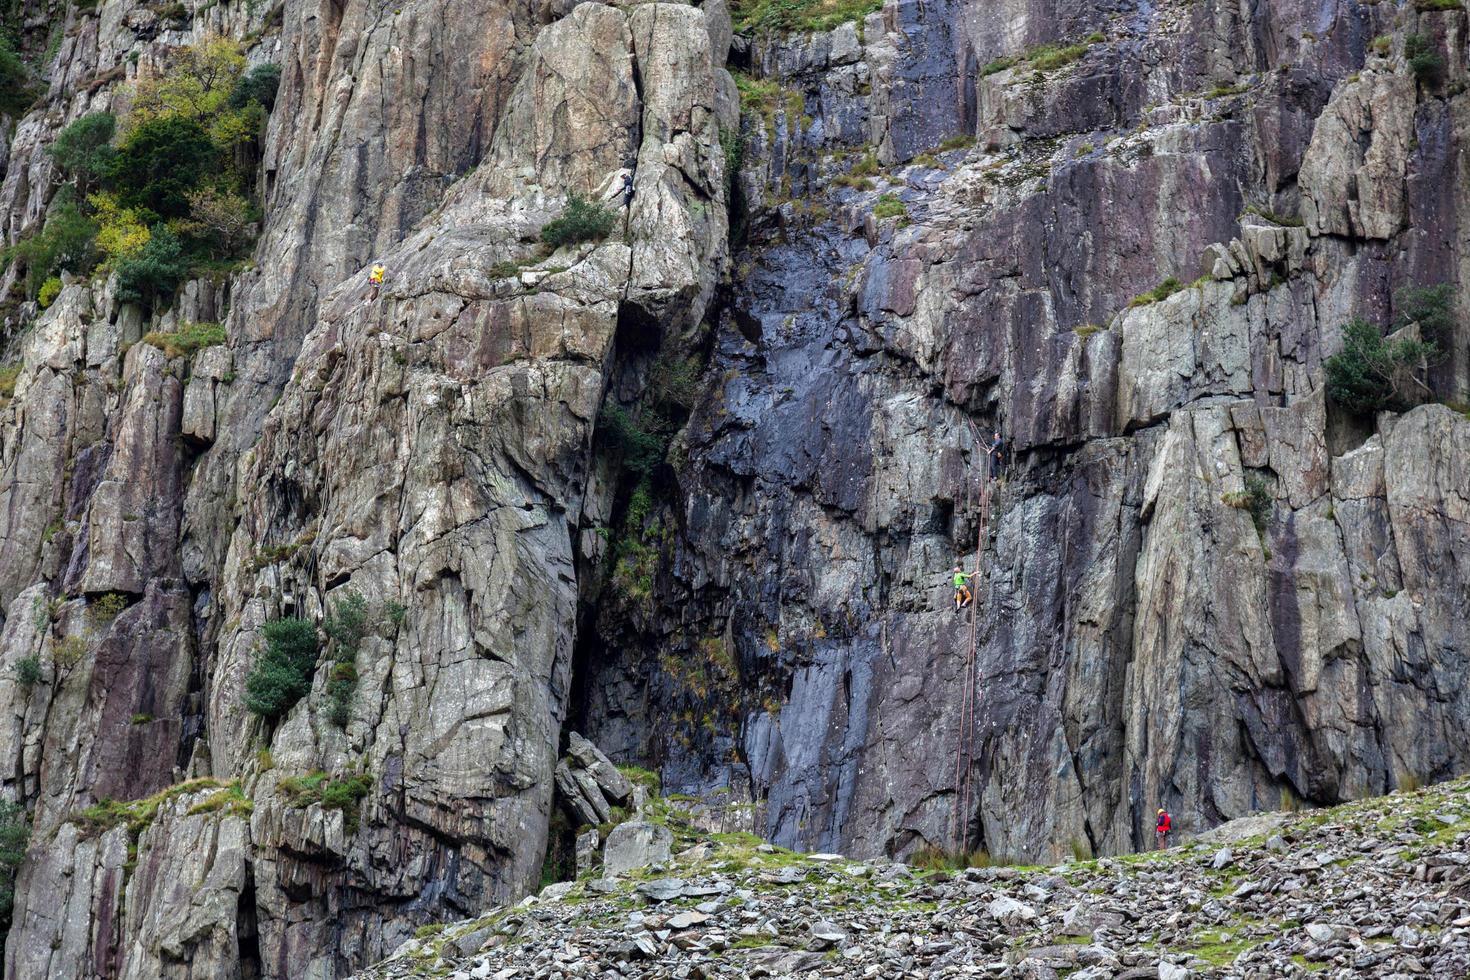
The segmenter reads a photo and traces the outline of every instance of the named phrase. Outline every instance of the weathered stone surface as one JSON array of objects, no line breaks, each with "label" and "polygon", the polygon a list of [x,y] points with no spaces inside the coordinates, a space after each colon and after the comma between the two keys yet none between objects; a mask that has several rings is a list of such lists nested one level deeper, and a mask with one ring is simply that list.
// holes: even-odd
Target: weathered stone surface
[{"label": "weathered stone surface", "polygon": [[616,826],[609,832],[603,851],[603,873],[609,877],[616,877],[641,868],[668,863],[671,857],[672,834],[665,826],[644,821],[635,820],[622,823]]},{"label": "weathered stone surface", "polygon": [[1311,234],[1327,234],[1377,239],[1389,239],[1402,229],[1407,218],[1405,177],[1410,157],[1409,144],[1413,136],[1415,84],[1411,77],[1371,70],[1339,86],[1320,117],[1303,160],[1300,178],[1303,218]]},{"label": "weathered stone surface", "polygon": [[573,731],[569,736],[568,754],[594,779],[600,791],[613,803],[625,803],[632,793],[632,784],[625,775],[616,768],[603,752],[592,743]]},{"label": "weathered stone surface", "polygon": [[[180,20],[128,0],[22,16],[22,53],[41,67],[48,91],[21,119],[8,120],[0,224],[9,244],[40,228],[60,180],[47,147],[61,126],[89,111],[125,109],[127,80],[181,44],[223,31],[284,70],[257,180],[264,215],[254,268],[184,285],[170,310],[120,305],[106,283],[68,282],[49,310],[8,310],[0,364],[21,367],[0,417],[0,743],[14,761],[0,788],[31,811],[38,842],[19,883],[13,974],[228,975],[340,975],[401,945],[419,925],[520,898],[538,882],[555,783],[589,823],[639,796],[594,749],[558,778],[559,741],[575,726],[620,762],[660,763],[668,787],[692,794],[691,825],[866,856],[962,846],[1027,860],[1147,846],[1154,804],[1168,804],[1183,836],[1290,798],[1319,804],[1449,775],[1466,767],[1467,422],[1446,405],[1348,420],[1324,396],[1324,366],[1352,315],[1392,324],[1399,285],[1464,281],[1468,212],[1462,13],[1289,1],[1232,12],[1170,3],[1120,18],[1093,5],[904,0],[825,32],[733,37],[727,4],[405,4],[399,8],[212,5]],[[243,710],[240,692],[270,618],[323,615],[351,591],[370,603],[345,727],[331,720],[324,661],[307,700],[272,727]],[[172,813],[143,839],[129,882],[115,832],[82,840],[69,817],[104,796],[143,796],[193,774],[243,779],[256,804],[248,835],[238,816]],[[612,234],[541,255],[535,240],[575,192],[609,202]],[[1198,964],[1131,962],[1037,944],[1010,965],[1116,974]],[[1470,331],[1456,324],[1427,380],[1434,401],[1470,398]],[[612,406],[659,430],[670,452],[637,474],[607,421]],[[226,324],[228,344],[171,360],[141,336],[205,319]],[[368,785],[350,808],[284,788],[315,771]],[[1011,453],[981,529],[981,446],[1000,427]],[[1417,84],[1402,55],[1409,32],[1441,46],[1445,85]],[[946,573],[956,559],[980,570],[974,624],[950,612]],[[1075,60],[983,71],[995,59],[1086,39]],[[805,889],[814,865],[770,871],[762,884]],[[666,942],[641,932],[626,956],[655,962]],[[164,892],[156,873],[191,883],[187,910]],[[363,270],[380,258],[390,281],[370,300]],[[194,851],[219,847],[220,875],[201,876]],[[751,76],[745,116],[726,59]],[[762,968],[821,967],[793,949]],[[972,634],[977,696],[964,704]],[[1279,894],[1261,877],[1239,899]]]}]

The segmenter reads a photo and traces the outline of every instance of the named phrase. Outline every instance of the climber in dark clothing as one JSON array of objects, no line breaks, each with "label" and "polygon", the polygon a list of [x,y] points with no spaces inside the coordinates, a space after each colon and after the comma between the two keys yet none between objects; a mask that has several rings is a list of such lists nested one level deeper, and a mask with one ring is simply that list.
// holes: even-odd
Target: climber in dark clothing
[{"label": "climber in dark clothing", "polygon": [[1000,432],[998,430],[993,433],[993,439],[987,450],[989,469],[989,478],[993,480],[999,478],[1002,474],[1004,467],[1005,445]]}]

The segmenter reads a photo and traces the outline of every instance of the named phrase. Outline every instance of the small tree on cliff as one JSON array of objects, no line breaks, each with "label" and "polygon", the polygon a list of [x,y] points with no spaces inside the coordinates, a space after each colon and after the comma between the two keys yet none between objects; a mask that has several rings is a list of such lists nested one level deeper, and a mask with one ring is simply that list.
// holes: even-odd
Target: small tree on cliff
[{"label": "small tree on cliff", "polygon": [[574,193],[569,196],[567,205],[562,215],[548,222],[541,230],[540,237],[543,243],[552,248],[605,238],[611,231],[616,221],[616,213],[598,203],[588,200]]},{"label": "small tree on cliff", "polygon": [[267,622],[262,628],[264,644],[246,678],[244,702],[247,709],[271,722],[278,720],[309,692],[318,656],[318,640],[315,625],[304,619],[289,617]]},{"label": "small tree on cliff", "polygon": [[1356,414],[1370,414],[1385,410],[1403,411],[1418,405],[1433,394],[1423,377],[1442,354],[1441,341],[1448,341],[1458,321],[1454,287],[1447,282],[1431,287],[1405,287],[1394,293],[1394,332],[1413,326],[1417,331],[1388,338],[1372,323],[1356,318],[1342,328],[1342,351],[1326,360],[1327,393],[1334,403]]},{"label": "small tree on cliff", "polygon": [[0,800],[0,936],[9,931],[14,895],[14,883],[17,870],[24,860],[30,837],[30,828],[25,811],[18,803]]},{"label": "small tree on cliff", "polygon": [[1387,341],[1376,325],[1360,319],[1355,319],[1343,327],[1343,350],[1326,360],[1327,392],[1333,402],[1352,413],[1370,415],[1383,410],[1405,410],[1422,401],[1430,392],[1422,377],[1439,353],[1436,344],[1411,337],[1401,337]]}]

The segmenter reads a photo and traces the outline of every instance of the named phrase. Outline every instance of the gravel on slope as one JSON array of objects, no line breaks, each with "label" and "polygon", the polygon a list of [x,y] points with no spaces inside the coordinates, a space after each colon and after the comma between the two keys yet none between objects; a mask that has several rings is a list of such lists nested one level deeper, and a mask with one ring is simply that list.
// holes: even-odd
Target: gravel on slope
[{"label": "gravel on slope", "polygon": [[913,978],[954,977],[1184,980],[1188,978],[1470,978],[1470,780],[1462,779],[1433,788],[1243,825],[1253,836],[1233,840],[1230,827],[1165,852],[1074,863],[1053,868],[988,867],[928,872],[886,861],[860,862],[833,855],[801,855],[765,845],[749,835],[680,835],[686,847],[669,865],[626,880],[593,879],[552,885],[520,903],[465,922],[426,929],[360,979],[543,980],[647,978]]}]

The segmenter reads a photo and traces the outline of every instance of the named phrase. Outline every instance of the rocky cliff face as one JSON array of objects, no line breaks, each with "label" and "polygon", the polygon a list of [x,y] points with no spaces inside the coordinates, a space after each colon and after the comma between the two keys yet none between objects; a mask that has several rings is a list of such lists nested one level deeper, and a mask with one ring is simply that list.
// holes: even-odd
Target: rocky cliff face
[{"label": "rocky cliff face", "polygon": [[[1399,286],[1461,279],[1464,204],[1452,190],[1457,67],[1437,89],[1416,83],[1401,59],[1405,37],[1458,38],[1464,13],[1343,4],[1274,4],[1244,19],[1219,6],[1077,10],[1073,21],[1021,6],[975,30],[967,52],[903,20],[925,5],[892,7],[825,39],[754,43],[749,58],[788,93],[762,120],[746,116],[757,163],[744,171],[753,243],[743,254],[665,523],[677,528],[651,594],[627,614],[604,616],[586,690],[591,736],[624,754],[662,759],[673,789],[750,786],[755,829],[791,846],[894,854],[956,837],[1017,858],[1138,847],[1159,804],[1194,829],[1292,797],[1330,803],[1463,767],[1463,599],[1466,417],[1440,405],[1354,427],[1324,400],[1323,363],[1354,314],[1387,321]],[[957,554],[979,567],[977,691],[964,833],[952,831],[970,625],[947,612],[946,570]],[[875,101],[847,94],[913,77],[931,85],[936,58],[965,97],[943,99],[927,147],[900,143]],[[974,557],[983,458],[975,437],[1001,427],[1016,453],[981,555]],[[1455,328],[1433,386],[1442,399],[1465,390],[1465,329]],[[1098,29],[1059,69],[1055,50],[972,68],[1032,43],[1073,40]],[[1229,503],[1255,478],[1266,488],[1261,527]],[[705,637],[736,665],[724,690],[701,680],[720,667]],[[869,189],[830,190],[835,176],[867,170]],[[1190,288],[1131,301],[1169,276],[1190,283]],[[938,136],[973,134],[976,146],[943,152]],[[643,719],[682,713],[684,724],[660,731]],[[736,693],[737,718],[710,709]],[[944,116],[974,104],[973,120]]]},{"label": "rocky cliff face", "polygon": [[[1229,4],[894,2],[826,31],[735,35],[725,3],[188,5],[181,17],[121,0],[28,12],[30,27],[60,23],[43,97],[10,127],[0,223],[11,242],[37,230],[58,180],[46,148],[66,121],[126,102],[131,78],[178,47],[223,32],[283,71],[257,181],[264,214],[254,268],[190,284],[151,320],[106,282],[70,282],[48,309],[15,312],[2,359],[20,367],[0,421],[0,677],[5,796],[26,806],[34,827],[6,949],[7,977],[339,976],[392,951],[421,923],[471,915],[530,890],[543,866],[562,731],[570,726],[779,844],[876,856],[958,845],[1021,858],[1137,847],[1158,804],[1191,831],[1291,798],[1330,803],[1467,768],[1470,420],[1444,403],[1354,420],[1325,397],[1324,365],[1353,315],[1389,324],[1401,286],[1466,282],[1466,12],[1443,5],[1294,0],[1244,12]],[[269,620],[322,617],[353,594],[369,604],[344,725],[326,695],[339,667],[323,658],[310,695],[276,725],[247,713],[242,690]],[[608,200],[617,220],[604,240],[541,250],[535,239],[573,193]],[[1464,401],[1470,388],[1470,327],[1443,330],[1426,401]],[[174,357],[142,336],[194,321],[223,321],[229,342]],[[981,527],[982,439],[999,426],[1015,457]],[[950,611],[946,572],[958,558],[980,570],[974,623]],[[320,781],[362,791],[330,806]],[[380,294],[365,279],[374,260],[391,270]],[[977,697],[965,707],[972,634]]]}]

